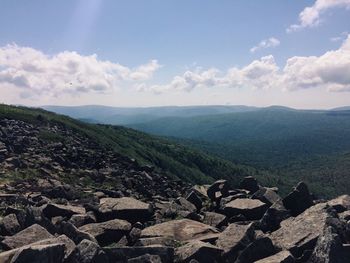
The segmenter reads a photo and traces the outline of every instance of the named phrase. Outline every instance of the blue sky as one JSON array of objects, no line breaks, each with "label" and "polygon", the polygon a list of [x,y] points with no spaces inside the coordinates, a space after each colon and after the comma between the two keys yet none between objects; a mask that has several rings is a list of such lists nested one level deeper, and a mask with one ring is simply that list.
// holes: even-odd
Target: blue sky
[{"label": "blue sky", "polygon": [[328,108],[350,104],[350,80],[346,77],[350,70],[350,49],[347,44],[350,27],[350,0],[311,0],[303,1],[287,0],[249,1],[157,0],[77,0],[46,1],[42,0],[23,1],[3,0],[0,4],[0,80],[0,102],[19,104],[38,105],[48,104],[67,105],[98,104],[121,106],[185,105],[204,104],[244,104],[262,106],[277,104],[301,108]]}]

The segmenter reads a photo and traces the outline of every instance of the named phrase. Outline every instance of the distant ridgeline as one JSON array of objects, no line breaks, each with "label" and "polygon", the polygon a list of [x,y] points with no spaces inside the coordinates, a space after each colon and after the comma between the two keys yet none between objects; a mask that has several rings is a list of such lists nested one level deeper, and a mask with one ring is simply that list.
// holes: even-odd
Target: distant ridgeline
[{"label": "distant ridgeline", "polygon": [[307,181],[313,192],[321,196],[334,196],[339,193],[347,193],[350,187],[350,111],[348,107],[339,108],[332,110],[297,110],[289,108],[276,106],[265,108],[261,108],[242,106],[204,106],[180,107],[128,108],[117,108],[98,106],[83,106],[81,107],[46,107],[46,108],[78,118],[84,118],[91,122],[110,123],[123,125],[152,134],[167,137],[178,143],[191,147],[233,162],[253,167],[261,171],[268,171],[269,179],[274,181],[283,189],[287,188],[282,184],[302,180]]}]

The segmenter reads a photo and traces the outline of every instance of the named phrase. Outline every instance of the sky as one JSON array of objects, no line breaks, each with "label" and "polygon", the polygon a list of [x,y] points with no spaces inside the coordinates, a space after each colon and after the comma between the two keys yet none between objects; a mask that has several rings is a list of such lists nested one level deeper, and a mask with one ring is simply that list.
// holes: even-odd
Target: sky
[{"label": "sky", "polygon": [[122,106],[207,105],[245,105],[258,106],[281,105],[297,108],[330,108],[350,105],[350,0],[220,0],[51,0],[0,0],[0,103],[35,106],[46,105],[99,105]]}]

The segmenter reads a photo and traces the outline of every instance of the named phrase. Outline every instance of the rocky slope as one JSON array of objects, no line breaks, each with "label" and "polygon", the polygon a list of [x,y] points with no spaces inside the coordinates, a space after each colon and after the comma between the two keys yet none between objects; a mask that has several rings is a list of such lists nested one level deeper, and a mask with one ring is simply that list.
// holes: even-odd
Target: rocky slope
[{"label": "rocky slope", "polygon": [[344,195],[332,200],[316,200],[302,181],[284,198],[279,196],[278,189],[261,186],[253,177],[245,177],[238,187],[233,187],[225,180],[219,180],[209,185],[190,185],[180,180],[172,179],[150,166],[139,165],[136,161],[100,145],[93,140],[58,122],[48,122],[39,115],[35,123],[11,118],[1,118],[0,126],[0,262],[85,262],[234,262],[239,263],[262,262],[332,262],[341,263],[350,261],[350,196]]}]

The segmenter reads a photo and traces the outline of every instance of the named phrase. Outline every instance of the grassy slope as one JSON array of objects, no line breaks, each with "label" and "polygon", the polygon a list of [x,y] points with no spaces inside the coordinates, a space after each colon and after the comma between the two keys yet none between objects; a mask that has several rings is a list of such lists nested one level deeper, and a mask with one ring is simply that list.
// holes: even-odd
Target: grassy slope
[{"label": "grassy slope", "polygon": [[39,114],[49,121],[62,123],[75,131],[86,135],[103,145],[131,158],[135,158],[142,164],[151,164],[164,171],[170,176],[175,177],[194,183],[207,183],[219,178],[226,178],[233,184],[237,184],[242,176],[253,175],[268,180],[269,176],[264,174],[259,173],[254,169],[246,166],[236,165],[230,162],[219,159],[170,141],[130,129],[116,126],[104,125],[96,125],[81,122],[65,116],[56,114],[39,109],[35,109],[22,107],[16,107],[4,105],[0,105],[0,119],[7,118],[22,120],[32,123],[36,123]]}]

